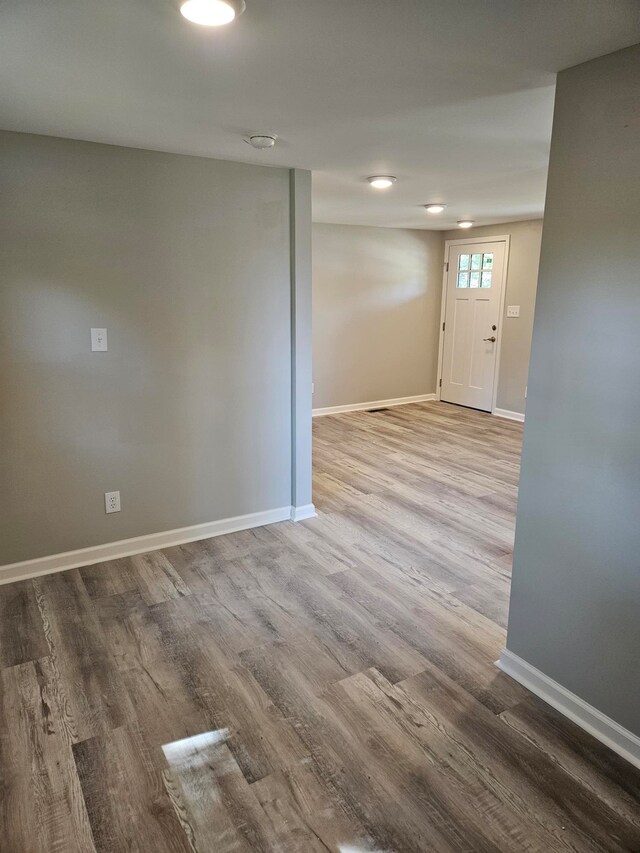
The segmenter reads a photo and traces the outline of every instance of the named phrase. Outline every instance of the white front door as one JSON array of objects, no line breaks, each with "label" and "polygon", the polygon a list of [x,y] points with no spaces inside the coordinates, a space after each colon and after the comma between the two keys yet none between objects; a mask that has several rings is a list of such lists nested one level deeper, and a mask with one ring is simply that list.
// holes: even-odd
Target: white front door
[{"label": "white front door", "polygon": [[453,245],[449,247],[448,268],[445,299],[443,366],[441,382],[441,400],[491,412],[492,407],[498,345],[498,336],[505,257],[505,241]]}]

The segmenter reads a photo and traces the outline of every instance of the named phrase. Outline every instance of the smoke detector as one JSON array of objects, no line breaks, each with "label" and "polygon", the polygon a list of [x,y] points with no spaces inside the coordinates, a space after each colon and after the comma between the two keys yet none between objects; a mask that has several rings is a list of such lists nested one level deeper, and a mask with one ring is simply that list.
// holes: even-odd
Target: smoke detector
[{"label": "smoke detector", "polygon": [[273,148],[278,138],[276,135],[264,134],[251,134],[244,140],[249,144],[256,149],[261,150]]}]

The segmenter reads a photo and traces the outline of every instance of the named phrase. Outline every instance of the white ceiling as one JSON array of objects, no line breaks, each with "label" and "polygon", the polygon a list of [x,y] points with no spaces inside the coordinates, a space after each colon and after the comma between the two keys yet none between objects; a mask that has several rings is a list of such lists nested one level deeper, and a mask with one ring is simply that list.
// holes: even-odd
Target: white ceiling
[{"label": "white ceiling", "polygon": [[[314,171],[314,217],[315,221],[446,229],[466,215],[483,224],[542,215],[556,71],[640,41],[639,0],[247,0],[247,11],[228,28],[204,29],[184,21],[174,0],[1,0],[0,9],[0,123],[3,128],[242,161],[307,168]],[[273,151],[256,152],[241,140],[244,133],[258,131],[277,133],[281,141]],[[372,190],[363,179],[375,173],[397,174],[398,184],[385,193]],[[445,216],[428,218],[419,205],[435,200],[448,202]]]}]

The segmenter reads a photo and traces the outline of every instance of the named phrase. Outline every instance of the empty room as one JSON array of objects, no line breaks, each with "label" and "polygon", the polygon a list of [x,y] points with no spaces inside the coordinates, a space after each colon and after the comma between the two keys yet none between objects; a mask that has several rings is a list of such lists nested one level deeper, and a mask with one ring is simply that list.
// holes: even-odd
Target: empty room
[{"label": "empty room", "polygon": [[640,853],[640,389],[640,3],[626,0],[4,0],[0,8],[0,844],[1,853],[521,853]]}]

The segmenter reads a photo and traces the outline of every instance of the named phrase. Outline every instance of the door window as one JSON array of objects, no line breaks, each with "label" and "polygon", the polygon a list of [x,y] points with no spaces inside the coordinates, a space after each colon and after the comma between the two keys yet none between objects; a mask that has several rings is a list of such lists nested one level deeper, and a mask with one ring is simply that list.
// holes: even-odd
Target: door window
[{"label": "door window", "polygon": [[458,264],[456,288],[490,288],[492,285],[492,273],[494,261],[494,255],[491,251],[486,253],[461,253],[458,258]]},{"label": "door window", "polygon": [[481,282],[480,286],[483,288],[490,288],[492,284],[493,257],[493,253],[484,253],[482,257],[482,265]]}]

